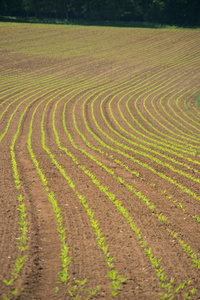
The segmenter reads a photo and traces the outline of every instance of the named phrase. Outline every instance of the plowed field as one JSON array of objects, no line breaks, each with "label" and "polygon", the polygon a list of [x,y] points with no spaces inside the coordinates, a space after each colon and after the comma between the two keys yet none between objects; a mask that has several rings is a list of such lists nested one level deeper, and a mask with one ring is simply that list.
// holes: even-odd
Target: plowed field
[{"label": "plowed field", "polygon": [[200,299],[200,110],[195,104],[195,99],[200,87],[200,31],[196,29],[153,29],[44,25],[0,23],[0,252],[0,298],[5,299],[149,299]]}]

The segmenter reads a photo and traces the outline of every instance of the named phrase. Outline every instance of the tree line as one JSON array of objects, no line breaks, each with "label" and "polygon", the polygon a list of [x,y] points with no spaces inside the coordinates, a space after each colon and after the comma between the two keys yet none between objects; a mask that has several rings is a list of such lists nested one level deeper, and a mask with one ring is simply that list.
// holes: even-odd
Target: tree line
[{"label": "tree line", "polygon": [[27,17],[46,18],[71,19],[76,19],[96,21],[120,21],[149,22],[173,25],[194,26],[200,26],[200,11],[199,0],[0,0],[0,16],[16,16]]}]

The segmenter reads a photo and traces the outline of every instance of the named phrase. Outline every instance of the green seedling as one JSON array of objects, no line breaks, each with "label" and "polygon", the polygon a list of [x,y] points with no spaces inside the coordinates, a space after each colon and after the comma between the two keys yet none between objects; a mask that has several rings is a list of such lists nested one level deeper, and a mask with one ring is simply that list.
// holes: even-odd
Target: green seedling
[{"label": "green seedling", "polygon": [[168,219],[168,218],[163,215],[163,213],[158,214],[154,213],[152,214],[156,216],[157,216],[159,220],[165,223]]},{"label": "green seedling", "polygon": [[195,215],[194,214],[193,218],[198,224],[200,221],[200,217],[199,217]]},{"label": "green seedling", "polygon": [[154,184],[150,184],[150,186],[154,188],[155,186],[155,182]]},{"label": "green seedling", "polygon": [[100,286],[98,286],[93,290],[86,289],[88,290],[86,290],[91,296],[95,296],[95,295],[100,288]]},{"label": "green seedling", "polygon": [[14,297],[17,293],[18,291],[18,289],[11,289],[11,293]]},{"label": "green seedling", "polygon": [[182,204],[180,203],[178,203],[178,208],[179,206],[184,213],[185,211],[185,210]]},{"label": "green seedling", "polygon": [[191,249],[190,245],[189,245],[180,239],[178,237],[178,233],[174,233],[174,232],[167,228],[167,230],[180,244],[184,250],[191,259],[193,263],[192,267],[198,267],[196,268],[200,269],[200,259],[198,259],[198,257],[196,253]]}]

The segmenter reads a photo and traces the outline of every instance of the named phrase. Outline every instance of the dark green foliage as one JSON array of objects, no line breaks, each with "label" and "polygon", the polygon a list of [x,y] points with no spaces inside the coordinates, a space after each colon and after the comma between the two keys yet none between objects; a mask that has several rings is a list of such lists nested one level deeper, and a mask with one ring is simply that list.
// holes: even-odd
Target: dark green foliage
[{"label": "dark green foliage", "polygon": [[196,104],[200,109],[200,92],[199,92],[196,97]]},{"label": "dark green foliage", "polygon": [[44,18],[73,19],[96,21],[117,21],[146,22],[184,26],[200,26],[200,17],[199,0],[139,0],[61,0],[0,0],[0,16],[12,16]]}]

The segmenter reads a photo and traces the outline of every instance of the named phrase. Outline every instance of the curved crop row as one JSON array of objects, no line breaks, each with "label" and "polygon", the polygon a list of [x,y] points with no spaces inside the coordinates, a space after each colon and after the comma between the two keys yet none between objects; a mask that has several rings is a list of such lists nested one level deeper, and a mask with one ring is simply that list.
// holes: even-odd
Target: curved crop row
[{"label": "curved crop row", "polygon": [[[200,184],[199,110],[195,105],[195,96],[199,88],[199,30],[175,29],[154,29],[21,24],[2,23],[0,27],[1,35],[0,54],[1,58],[0,109],[0,154],[3,158],[0,181],[2,187],[0,197],[0,219],[6,218],[0,229],[2,248],[0,263],[3,271],[0,280],[0,297],[4,298],[73,299],[198,299],[200,293],[199,264]],[[17,246],[13,243],[16,238]]]}]

